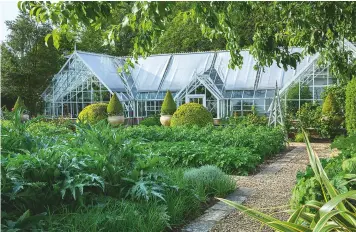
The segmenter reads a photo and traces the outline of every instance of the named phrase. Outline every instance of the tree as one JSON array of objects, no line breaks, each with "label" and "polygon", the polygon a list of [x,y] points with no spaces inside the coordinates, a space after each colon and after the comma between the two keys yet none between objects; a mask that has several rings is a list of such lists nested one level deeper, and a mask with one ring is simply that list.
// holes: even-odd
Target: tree
[{"label": "tree", "polygon": [[166,53],[189,52],[220,50],[225,49],[226,44],[223,38],[213,39],[215,40],[211,41],[203,36],[198,23],[193,21],[191,18],[184,19],[184,12],[179,11],[173,19],[167,26],[167,28],[160,38],[158,43],[152,52],[157,53]]},{"label": "tree", "polygon": [[[283,68],[296,67],[297,62],[304,56],[320,53],[322,63],[330,63],[330,69],[333,75],[346,82],[351,80],[352,74],[356,72],[356,63],[355,59],[345,45],[345,39],[356,41],[356,2],[191,2],[191,9],[183,16],[198,22],[205,37],[212,39],[222,36],[226,39],[226,47],[231,53],[230,67],[241,65],[243,60],[240,51],[245,47],[244,36],[246,32],[246,23],[249,19],[253,25],[252,29],[253,39],[252,43],[248,46],[252,55],[256,58],[257,62],[256,66],[270,66],[274,61]],[[63,2],[54,3],[44,2],[21,2],[19,6],[21,10],[26,11],[39,20],[45,21],[50,20],[64,31],[75,31],[83,25],[93,27],[97,30],[102,30],[102,25],[111,25],[103,30],[103,34],[108,41],[120,41],[120,32],[129,26],[134,34],[132,55],[136,60],[140,54],[144,57],[151,54],[172,18],[174,8],[178,3],[171,1],[159,2],[149,1],[141,1],[135,2],[131,5],[132,9],[121,22],[113,20],[112,13],[116,9],[124,7],[122,2]],[[297,46],[305,49],[302,53],[290,51],[289,46]],[[59,46],[58,28],[52,34],[55,42],[55,46]]]},{"label": "tree", "polygon": [[2,95],[15,100],[17,96],[22,96],[24,102],[31,114],[35,114],[41,111],[41,94],[49,84],[52,77],[59,69],[61,64],[64,60],[59,51],[54,48],[51,40],[48,41],[48,48],[43,42],[45,36],[53,30],[49,24],[41,24],[31,19],[28,15],[20,14],[15,20],[6,22],[6,25],[10,31],[7,41],[1,45],[1,60],[2,66],[1,70],[2,84]]}]

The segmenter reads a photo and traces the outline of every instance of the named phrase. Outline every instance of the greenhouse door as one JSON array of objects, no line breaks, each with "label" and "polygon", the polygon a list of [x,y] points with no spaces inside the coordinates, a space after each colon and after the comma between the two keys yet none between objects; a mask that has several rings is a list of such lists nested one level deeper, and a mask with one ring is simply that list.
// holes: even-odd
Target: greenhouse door
[{"label": "greenhouse door", "polygon": [[192,95],[187,95],[186,97],[186,101],[187,103],[192,102],[202,104],[205,108],[206,106],[206,98],[205,94],[190,94]]}]

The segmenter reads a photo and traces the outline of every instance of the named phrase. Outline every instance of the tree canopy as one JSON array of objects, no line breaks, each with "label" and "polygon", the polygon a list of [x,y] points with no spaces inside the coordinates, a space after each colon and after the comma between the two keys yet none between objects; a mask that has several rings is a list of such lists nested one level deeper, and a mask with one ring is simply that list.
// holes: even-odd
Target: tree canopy
[{"label": "tree canopy", "polygon": [[45,90],[54,74],[59,70],[60,66],[64,60],[59,51],[53,47],[52,39],[48,41],[48,47],[43,43],[43,38],[53,30],[49,24],[40,24],[33,20],[27,15],[21,13],[15,20],[5,22],[10,31],[7,41],[1,45],[1,60],[2,66],[1,70],[2,84],[2,99],[9,100],[8,104],[8,108],[10,108],[18,96],[22,96],[29,111],[34,115],[41,110],[41,93]]},{"label": "tree canopy", "polygon": [[[184,12],[184,18],[199,23],[203,35],[207,38],[212,39],[222,37],[226,40],[226,49],[230,51],[231,57],[230,64],[232,68],[243,63],[240,51],[247,46],[258,62],[255,66],[270,66],[274,61],[282,68],[295,67],[297,63],[303,56],[320,53],[322,58],[320,62],[329,63],[332,74],[344,81],[349,81],[356,71],[356,63],[355,59],[345,45],[345,40],[356,41],[356,2],[191,2],[189,10]],[[133,45],[132,56],[136,59],[140,56],[145,57],[152,53],[162,37],[170,22],[174,20],[174,10],[179,3],[167,1],[163,2],[134,2],[128,6],[123,2],[68,2],[64,1],[55,3],[45,2],[19,2],[19,8],[29,13],[38,20],[45,21],[49,20],[60,27],[52,32],[55,46],[59,47],[59,29],[66,32],[74,32],[84,26],[91,27],[101,32],[105,39],[110,43],[118,42],[122,39],[120,35],[125,28],[131,28],[133,35]],[[116,21],[111,13],[129,6],[130,10],[121,21]],[[304,48],[303,53],[290,52],[290,46],[296,46]],[[248,31],[252,34],[252,42],[245,36]]]}]

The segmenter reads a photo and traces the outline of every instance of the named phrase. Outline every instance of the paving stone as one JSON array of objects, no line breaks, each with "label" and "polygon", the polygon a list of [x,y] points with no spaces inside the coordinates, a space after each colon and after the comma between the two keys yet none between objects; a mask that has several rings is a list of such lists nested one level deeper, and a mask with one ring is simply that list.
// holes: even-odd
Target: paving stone
[{"label": "paving stone", "polygon": [[225,210],[218,210],[210,208],[207,210],[206,210],[204,214],[200,217],[199,218],[200,221],[218,221],[224,218],[229,212]]},{"label": "paving stone", "polygon": [[214,221],[197,221],[190,224],[182,229],[183,232],[208,232],[213,227],[216,222]]}]

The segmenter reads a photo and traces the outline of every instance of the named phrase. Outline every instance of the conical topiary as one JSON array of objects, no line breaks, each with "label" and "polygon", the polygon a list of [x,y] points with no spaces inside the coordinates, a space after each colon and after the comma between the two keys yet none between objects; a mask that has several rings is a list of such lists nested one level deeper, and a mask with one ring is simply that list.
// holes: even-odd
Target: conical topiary
[{"label": "conical topiary", "polygon": [[17,98],[17,102],[16,100],[15,104],[13,108],[13,111],[22,110],[27,110],[27,109],[22,98],[20,96]]},{"label": "conical topiary", "polygon": [[107,107],[107,112],[109,116],[119,116],[123,115],[123,108],[116,94],[114,93],[110,100],[110,101]]},{"label": "conical topiary", "polygon": [[177,108],[173,98],[171,92],[168,90],[165,96],[161,109],[161,115],[173,115]]},{"label": "conical topiary", "polygon": [[324,100],[324,102],[322,108],[322,113],[325,115],[329,115],[334,114],[338,112],[337,105],[336,101],[334,97],[331,93],[329,93]]}]

